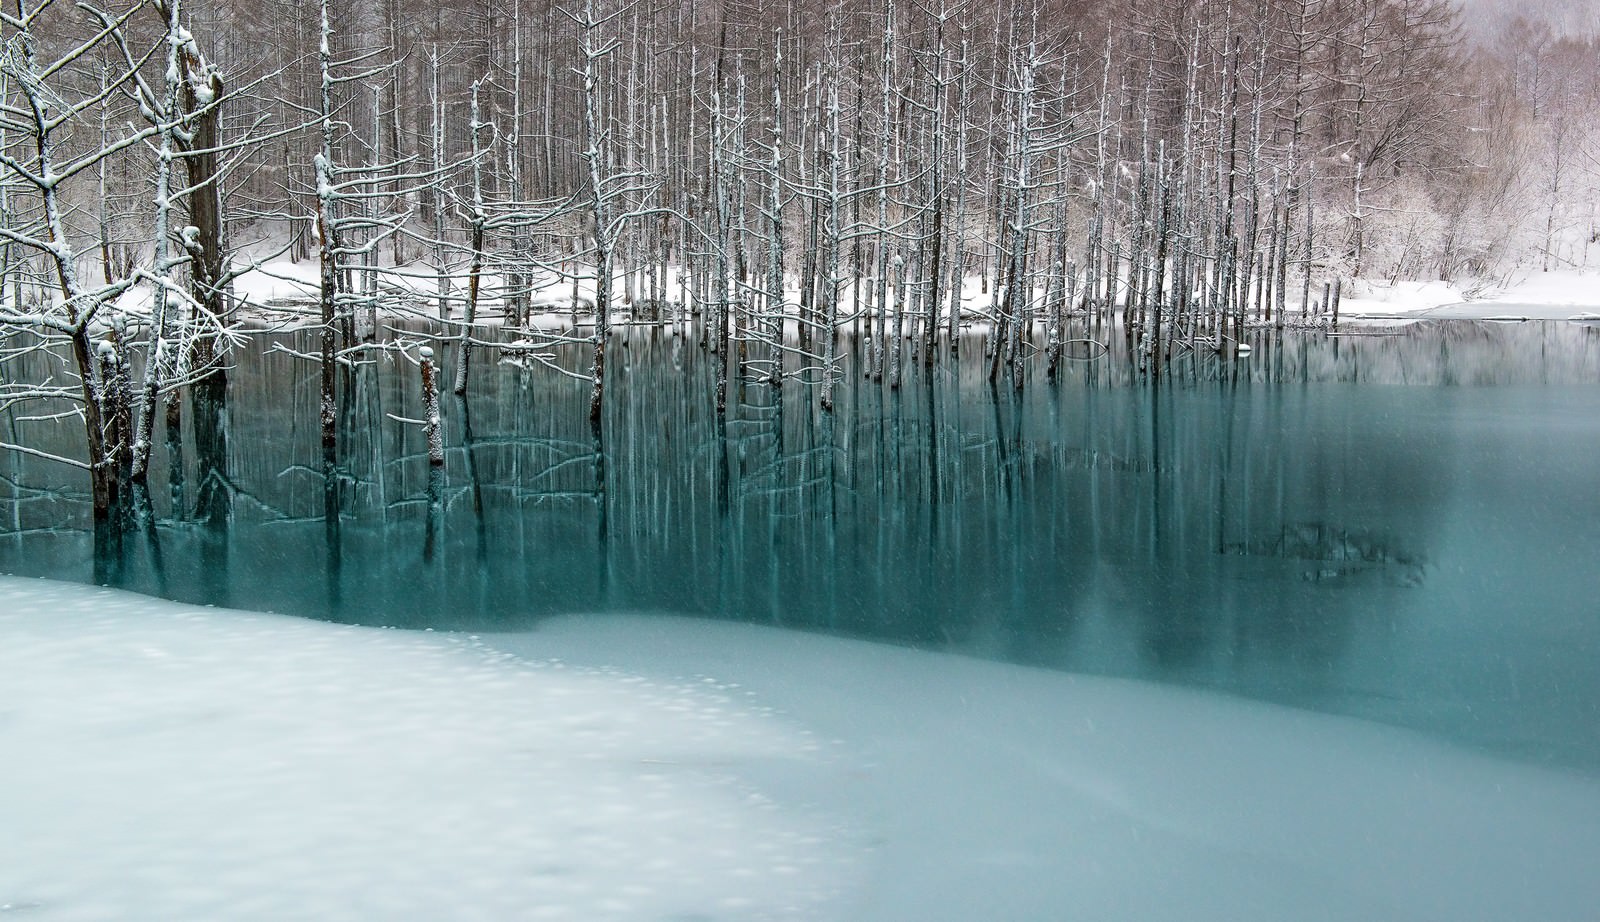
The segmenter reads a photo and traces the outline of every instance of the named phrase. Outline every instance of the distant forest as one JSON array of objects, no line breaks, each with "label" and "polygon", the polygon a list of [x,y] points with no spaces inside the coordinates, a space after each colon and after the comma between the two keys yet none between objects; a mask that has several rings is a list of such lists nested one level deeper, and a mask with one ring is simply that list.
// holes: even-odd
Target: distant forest
[{"label": "distant forest", "polygon": [[[1467,31],[1450,0],[1140,0],[1129,2],[862,0],[799,3],[494,0],[417,5],[401,0],[121,0],[104,4],[17,0],[4,11],[0,85],[0,324],[70,345],[77,382],[0,384],[8,400],[73,400],[86,418],[91,465],[143,472],[159,395],[216,373],[235,318],[234,280],[264,258],[318,261],[325,442],[333,443],[334,366],[341,350],[372,340],[385,306],[461,325],[455,385],[464,388],[475,321],[492,308],[510,325],[558,302],[594,315],[593,334],[561,340],[592,345],[593,417],[599,420],[608,322],[620,303],[641,319],[699,314],[710,349],[770,352],[763,374],[807,376],[828,408],[840,329],[863,331],[873,374],[894,378],[912,353],[929,362],[941,333],[954,342],[965,285],[982,289],[994,376],[1015,367],[1038,323],[1052,364],[1060,355],[1064,317],[1119,314],[1157,372],[1170,339],[1226,341],[1252,322],[1303,322],[1337,308],[1339,286],[1375,278],[1495,279],[1515,271],[1583,267],[1600,258],[1600,44],[1580,5],[1528,22],[1480,1],[1472,15],[1500,27]],[[140,342],[119,332],[127,296],[144,291]],[[784,369],[784,336],[793,328],[801,367]]]},{"label": "distant forest", "polygon": [[[756,259],[774,185],[797,243],[824,197],[848,210],[850,226],[889,224],[904,237],[898,217],[942,199],[951,218],[959,203],[969,263],[1002,241],[1018,187],[1029,188],[1029,223],[1045,234],[1064,222],[1082,239],[1098,216],[1111,236],[1129,237],[1144,170],[1172,170],[1189,223],[1231,192],[1236,238],[1287,224],[1290,256],[1326,275],[1451,278],[1584,263],[1594,234],[1600,73],[1594,4],[1547,2],[1530,22],[1494,0],[1471,0],[1468,29],[1450,0],[1104,0],[979,3],[854,0],[781,4],[514,0],[413,4],[400,0],[329,0],[326,11],[333,76],[334,154],[339,168],[386,180],[394,195],[376,211],[407,216],[412,230],[385,238],[400,263],[416,259],[430,233],[471,233],[447,202],[443,229],[433,219],[443,200],[470,197],[472,98],[476,86],[485,199],[494,207],[588,194],[585,76],[592,77],[605,171],[628,180],[614,211],[660,210],[707,230],[720,193],[747,237],[743,258]],[[310,255],[316,185],[322,8],[311,0],[195,0],[182,7],[186,26],[233,93],[221,114],[236,136],[288,131],[242,151],[224,187],[231,219],[298,220],[301,255]],[[149,245],[146,155],[131,149],[113,161],[111,248]],[[618,247],[645,260],[663,251],[675,262],[694,233],[640,219],[620,231]],[[95,23],[79,9],[59,2],[36,31],[45,46],[81,40]],[[159,16],[134,16],[127,25],[141,49],[159,35]],[[133,102],[112,95],[110,125],[138,119]],[[106,54],[80,64],[80,83],[94,83]],[[101,113],[89,111],[79,135],[92,134]],[[790,266],[807,248],[791,244],[783,260]]]}]

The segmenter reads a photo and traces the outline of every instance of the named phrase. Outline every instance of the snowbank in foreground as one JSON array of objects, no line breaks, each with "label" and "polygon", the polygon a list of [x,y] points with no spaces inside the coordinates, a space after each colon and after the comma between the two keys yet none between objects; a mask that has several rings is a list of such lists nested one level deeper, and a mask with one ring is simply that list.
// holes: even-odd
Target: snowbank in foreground
[{"label": "snowbank in foreground", "polygon": [[365,629],[177,605],[93,588],[0,578],[0,908],[26,919],[463,919],[842,920],[848,922],[1019,920],[1296,920],[1589,920],[1600,903],[1600,782],[1475,755],[1387,727],[1156,685],[1063,674],[772,629],[664,617],[564,617],[533,633],[474,639]]},{"label": "snowbank in foreground", "polygon": [[878,834],[866,885],[845,917],[864,922],[1074,919],[1191,922],[1370,920],[1592,920],[1600,900],[1600,781],[1511,764],[1449,747],[1397,729],[1197,692],[1113,679],[1077,676],[749,626],[651,618],[563,618],[532,634],[489,637],[497,648],[597,662],[663,676],[709,673],[754,688],[762,699],[840,743],[853,762],[787,781],[794,795],[861,815]]},{"label": "snowbank in foreground", "polygon": [[742,692],[710,683],[663,683],[496,655],[464,638],[342,627],[282,617],[200,609],[89,587],[0,578],[0,917],[35,920],[433,920],[825,918],[852,862],[849,838],[823,812],[775,801],[742,777],[750,764],[804,773],[826,750],[803,732],[747,703]]}]

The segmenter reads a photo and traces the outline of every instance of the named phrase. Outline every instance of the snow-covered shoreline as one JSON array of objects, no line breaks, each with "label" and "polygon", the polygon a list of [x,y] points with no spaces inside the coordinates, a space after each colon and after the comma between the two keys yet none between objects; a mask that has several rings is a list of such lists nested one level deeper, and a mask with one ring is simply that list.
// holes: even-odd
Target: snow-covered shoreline
[{"label": "snow-covered shoreline", "polygon": [[595,616],[560,619],[531,634],[490,636],[494,647],[601,662],[647,674],[709,673],[756,690],[760,699],[844,747],[851,786],[835,797],[871,819],[879,840],[865,886],[846,918],[876,922],[997,919],[1173,920],[1575,920],[1591,918],[1600,896],[1592,861],[1600,852],[1600,779],[1534,768],[1458,749],[1405,730],[1214,694],[1127,680],[1073,675],[763,627],[653,617]]},{"label": "snow-covered shoreline", "polygon": [[825,763],[825,748],[792,724],[751,706],[738,691],[710,683],[669,683],[495,654],[467,637],[345,627],[281,616],[204,609],[91,587],[0,577],[0,916],[46,920],[348,920],[761,918],[810,920],[825,914],[849,871],[852,836],[832,818],[776,801],[742,778],[744,766]]},{"label": "snow-covered shoreline", "polygon": [[[1340,318],[1358,323],[1428,319],[1492,319],[1502,317],[1535,320],[1566,320],[1600,310],[1600,273],[1567,269],[1547,272],[1531,272],[1496,280],[1469,280],[1458,282],[1366,279],[1346,280],[1340,302]],[[243,273],[235,284],[236,295],[247,305],[246,314],[262,322],[282,324],[314,319],[318,279],[315,261],[292,262],[280,256]],[[548,272],[530,295],[531,326],[547,330],[571,329],[573,294],[580,299],[579,317],[586,322],[593,309],[594,279],[581,267],[572,267],[581,274],[576,288],[571,277]],[[381,269],[391,294],[415,300],[416,307],[405,316],[430,320],[436,317],[438,273],[422,265]],[[475,325],[499,326],[504,320],[499,294],[504,279],[491,272],[483,278],[484,297]],[[986,317],[993,297],[975,275],[963,281],[963,315],[979,322]],[[148,311],[149,290],[138,286],[123,297],[118,305],[138,316]],[[460,266],[447,272],[451,301],[461,299],[470,281]],[[683,297],[683,280],[675,267],[667,272],[667,295]],[[846,284],[841,291],[841,309],[847,313],[855,309],[851,298],[854,288]],[[799,303],[800,291],[791,277],[787,297],[791,306]],[[618,298],[626,288],[621,274],[612,282]],[[461,304],[454,304],[452,328],[460,323]],[[1297,316],[1297,304],[1290,304],[1290,317]],[[626,312],[617,308],[614,316],[623,320]]]},{"label": "snow-covered shoreline", "polygon": [[1494,319],[1505,317],[1534,320],[1565,320],[1600,308],[1600,275],[1565,270],[1546,273],[1535,273],[1488,287],[1465,287],[1442,282],[1363,282],[1352,285],[1341,302],[1341,318],[1356,320],[1421,319]]},{"label": "snow-covered shoreline", "polygon": [[1049,918],[1158,920],[1587,919],[1600,901],[1600,779],[1517,765],[1380,725],[1146,683],[1072,675],[775,629],[656,616],[567,616],[528,633],[473,637],[345,627],[278,616],[203,609],[92,587],[0,577],[0,907],[30,919],[805,919],[871,922]]}]

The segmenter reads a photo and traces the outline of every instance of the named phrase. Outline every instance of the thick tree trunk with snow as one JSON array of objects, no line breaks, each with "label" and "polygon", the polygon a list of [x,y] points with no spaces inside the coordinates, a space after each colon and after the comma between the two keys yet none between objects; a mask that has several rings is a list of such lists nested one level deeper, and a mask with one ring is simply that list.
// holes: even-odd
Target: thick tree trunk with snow
[{"label": "thick tree trunk with snow", "polygon": [[433,351],[430,347],[423,347],[419,353],[419,361],[424,413],[424,434],[427,446],[430,465],[443,465],[445,461],[439,399],[439,389]]}]

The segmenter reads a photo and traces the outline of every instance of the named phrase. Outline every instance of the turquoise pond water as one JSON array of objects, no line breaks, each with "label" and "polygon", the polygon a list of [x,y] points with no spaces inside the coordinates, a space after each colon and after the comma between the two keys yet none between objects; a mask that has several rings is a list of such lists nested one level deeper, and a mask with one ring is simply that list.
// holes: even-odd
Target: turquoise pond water
[{"label": "turquoise pond water", "polygon": [[[734,385],[725,419],[713,409],[713,363],[694,341],[651,327],[623,331],[613,349],[609,404],[598,440],[589,426],[585,383],[485,352],[466,402],[445,395],[447,465],[430,471],[419,429],[397,419],[421,416],[415,367],[387,355],[348,372],[341,393],[341,444],[326,460],[318,443],[315,365],[270,347],[294,338],[262,336],[232,372],[224,454],[202,465],[192,432],[157,454],[150,525],[96,541],[77,472],[16,455],[0,458],[0,572],[100,582],[188,601],[406,628],[522,630],[563,612],[662,612],[767,623],[1047,667],[1176,683],[1392,723],[1527,760],[1600,774],[1600,333],[1571,323],[1415,323],[1386,335],[1258,334],[1248,359],[1184,353],[1158,387],[1141,382],[1115,341],[1108,355],[1066,362],[1061,382],[1046,383],[1037,357],[1024,389],[992,388],[970,338],[963,361],[914,367],[898,390],[863,378],[849,349],[834,415],[821,414],[807,386]],[[1,420],[20,442],[69,454],[81,437],[73,423]]]}]

